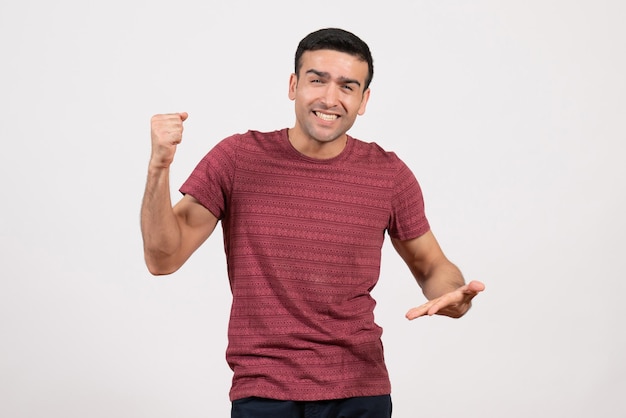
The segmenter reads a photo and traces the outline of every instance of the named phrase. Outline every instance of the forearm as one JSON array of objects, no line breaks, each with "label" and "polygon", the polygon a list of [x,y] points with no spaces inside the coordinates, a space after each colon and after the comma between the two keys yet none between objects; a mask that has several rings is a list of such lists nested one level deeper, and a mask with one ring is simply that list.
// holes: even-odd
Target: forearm
[{"label": "forearm", "polygon": [[179,249],[181,245],[181,230],[173,210],[170,195],[169,168],[160,168],[149,167],[148,176],[141,211],[141,228],[144,246],[144,256],[149,270],[154,274],[160,274],[169,273],[172,268],[168,266],[169,260]]},{"label": "forearm", "polygon": [[416,275],[416,279],[421,288],[423,293],[428,300],[432,300],[444,295],[457,289],[465,284],[465,281],[461,272],[454,264],[447,260],[437,264],[429,271],[424,274]]},{"label": "forearm", "polygon": [[411,320],[426,315],[443,315],[455,318],[463,316],[471,307],[471,300],[476,294],[484,289],[484,285],[478,281],[473,281],[466,285],[462,273],[454,264],[450,262],[441,250],[431,231],[415,239],[404,241],[392,239],[392,243],[400,255],[404,259],[429,302],[412,309],[407,314],[407,318]]}]

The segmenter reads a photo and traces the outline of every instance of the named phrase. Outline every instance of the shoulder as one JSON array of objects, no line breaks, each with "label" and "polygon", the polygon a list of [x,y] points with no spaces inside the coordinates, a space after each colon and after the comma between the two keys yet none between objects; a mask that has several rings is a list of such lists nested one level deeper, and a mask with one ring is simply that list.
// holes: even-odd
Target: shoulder
[{"label": "shoulder", "polygon": [[254,130],[249,130],[243,133],[235,133],[219,141],[214,147],[213,151],[221,152],[231,155],[237,154],[241,150],[256,151],[273,145],[275,146],[280,143],[280,139],[285,135],[286,129],[269,132],[262,132]]},{"label": "shoulder", "polygon": [[405,166],[404,162],[399,158],[395,152],[386,150],[376,142],[368,142],[350,137],[354,142],[353,154],[359,159],[369,164],[375,164],[380,167],[381,164],[386,167],[399,169]]},{"label": "shoulder", "polygon": [[287,128],[268,132],[263,132],[255,130],[248,130],[247,132],[234,134],[221,141],[229,146],[242,147],[252,147],[279,142],[286,136]]}]

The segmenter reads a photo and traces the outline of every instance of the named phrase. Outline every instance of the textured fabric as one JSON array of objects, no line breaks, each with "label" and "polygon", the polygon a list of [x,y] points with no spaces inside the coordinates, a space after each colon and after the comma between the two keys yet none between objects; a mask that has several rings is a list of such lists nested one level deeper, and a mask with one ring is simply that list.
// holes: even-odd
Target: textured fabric
[{"label": "textured fabric", "polygon": [[379,277],[381,249],[386,231],[392,236],[403,240],[417,237],[428,231],[420,188],[413,174],[394,153],[386,152],[377,145],[363,142],[350,137],[344,150],[339,156],[326,160],[311,159],[297,152],[291,145],[286,129],[269,133],[249,132],[224,139],[204,157],[181,188],[181,192],[193,196],[221,220],[233,301],[229,326],[228,363],[234,372],[230,400],[253,396],[287,400],[321,400],[390,394],[390,384],[384,361],[380,327],[374,323],[374,301],[370,294]]},{"label": "textured fabric", "polygon": [[392,404],[390,395],[380,395],[382,396],[360,397],[321,401],[283,401],[261,398],[246,398],[234,401],[232,405],[231,418],[391,418]]}]

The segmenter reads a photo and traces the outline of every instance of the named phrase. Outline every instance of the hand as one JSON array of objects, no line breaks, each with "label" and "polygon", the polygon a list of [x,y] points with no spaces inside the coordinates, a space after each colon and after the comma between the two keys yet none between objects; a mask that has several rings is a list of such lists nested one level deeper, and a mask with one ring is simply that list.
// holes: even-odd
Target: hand
[{"label": "hand", "polygon": [[426,315],[430,316],[436,314],[457,318],[461,317],[468,311],[471,306],[471,300],[479,293],[485,289],[485,285],[478,281],[472,281],[468,284],[460,287],[453,291],[431,300],[424,304],[408,311],[406,315],[407,319],[411,320]]},{"label": "hand", "polygon": [[152,148],[151,165],[161,168],[166,168],[170,166],[173,160],[177,145],[182,141],[183,123],[187,118],[188,114],[184,112],[178,113],[158,115],[153,116],[151,120],[151,132]]}]

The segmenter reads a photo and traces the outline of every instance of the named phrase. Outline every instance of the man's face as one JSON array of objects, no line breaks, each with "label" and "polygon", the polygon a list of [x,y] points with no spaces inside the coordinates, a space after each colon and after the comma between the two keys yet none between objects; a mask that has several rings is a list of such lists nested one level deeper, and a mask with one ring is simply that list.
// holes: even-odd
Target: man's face
[{"label": "man's face", "polygon": [[364,114],[370,91],[364,91],[365,82],[368,74],[368,64],[349,54],[331,50],[318,50],[316,51],[306,51],[301,58],[301,66],[298,74],[292,74],[290,79],[289,98],[295,101],[296,123],[294,135],[301,136],[300,140],[321,146],[335,142],[345,143],[336,139],[345,139],[345,134],[352,126],[357,116]]}]

